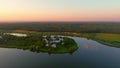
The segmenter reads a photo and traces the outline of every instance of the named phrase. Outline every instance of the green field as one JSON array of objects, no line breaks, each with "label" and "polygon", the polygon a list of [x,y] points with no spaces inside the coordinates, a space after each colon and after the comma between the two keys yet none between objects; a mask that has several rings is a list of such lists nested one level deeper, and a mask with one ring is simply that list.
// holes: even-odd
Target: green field
[{"label": "green field", "polygon": [[89,33],[85,34],[79,34],[83,37],[85,37],[89,39],[92,39],[106,45],[114,47],[120,47],[120,34],[116,34],[104,33]]},{"label": "green field", "polygon": [[120,47],[120,34],[111,34],[99,33],[100,34],[96,34],[95,39],[96,41],[97,39],[97,41],[110,46],[116,47]]}]

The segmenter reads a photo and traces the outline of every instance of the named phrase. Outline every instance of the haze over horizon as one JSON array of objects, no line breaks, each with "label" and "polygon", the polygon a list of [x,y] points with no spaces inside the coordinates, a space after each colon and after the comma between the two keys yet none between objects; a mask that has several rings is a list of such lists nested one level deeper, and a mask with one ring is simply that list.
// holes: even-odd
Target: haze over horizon
[{"label": "haze over horizon", "polygon": [[28,21],[111,21],[120,22],[120,4],[120,0],[0,0],[0,22],[11,22]]}]

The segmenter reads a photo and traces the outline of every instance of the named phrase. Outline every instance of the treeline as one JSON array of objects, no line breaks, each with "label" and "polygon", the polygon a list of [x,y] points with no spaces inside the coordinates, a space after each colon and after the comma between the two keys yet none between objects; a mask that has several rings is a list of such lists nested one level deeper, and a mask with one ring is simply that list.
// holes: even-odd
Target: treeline
[{"label": "treeline", "polygon": [[12,24],[14,23],[9,24],[11,23],[7,24],[9,23],[5,24],[0,24],[0,29],[9,30],[19,30],[17,29],[24,30],[38,31],[41,32],[71,32],[86,33],[120,33],[120,23],[113,23],[115,22],[111,23],[113,22],[109,23],[105,23],[101,22],[97,23],[77,23],[79,22],[75,23],[77,22],[73,23],[75,22],[71,23],[72,22],[68,23],[70,22],[66,23],[63,22],[59,23],[61,22],[56,23],[58,22],[54,23],[38,23],[34,22],[36,23],[32,22],[34,23],[16,23]]}]

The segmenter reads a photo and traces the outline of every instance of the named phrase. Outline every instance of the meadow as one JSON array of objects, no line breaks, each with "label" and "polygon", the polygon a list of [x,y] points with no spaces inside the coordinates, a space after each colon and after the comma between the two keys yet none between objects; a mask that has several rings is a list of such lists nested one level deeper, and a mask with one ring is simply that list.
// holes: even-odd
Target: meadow
[{"label": "meadow", "polygon": [[94,40],[101,43],[109,46],[116,47],[120,48],[120,34],[116,34],[106,33],[83,33],[85,34],[80,34],[81,37],[83,37]]}]

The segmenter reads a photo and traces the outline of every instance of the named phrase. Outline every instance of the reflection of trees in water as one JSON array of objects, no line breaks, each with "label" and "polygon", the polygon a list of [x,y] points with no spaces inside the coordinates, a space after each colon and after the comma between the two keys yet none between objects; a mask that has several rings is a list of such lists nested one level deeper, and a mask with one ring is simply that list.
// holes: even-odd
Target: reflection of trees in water
[{"label": "reflection of trees in water", "polygon": [[47,52],[38,50],[30,50],[31,52],[40,53],[48,53],[49,55],[54,54],[64,54],[68,53],[68,54],[72,55],[77,49],[72,52],[53,52],[52,49],[49,49]]},{"label": "reflection of trees in water", "polygon": [[[47,47],[45,48],[45,47],[41,49],[42,48],[31,47],[33,48],[28,49],[26,50],[30,50],[32,52],[38,53],[42,53],[55,54],[64,54],[67,53],[72,54],[79,48],[69,51],[71,50],[65,51],[67,52],[63,52],[57,51],[60,49],[58,48]],[[46,51],[42,50],[43,49],[46,49],[44,50]]]}]

